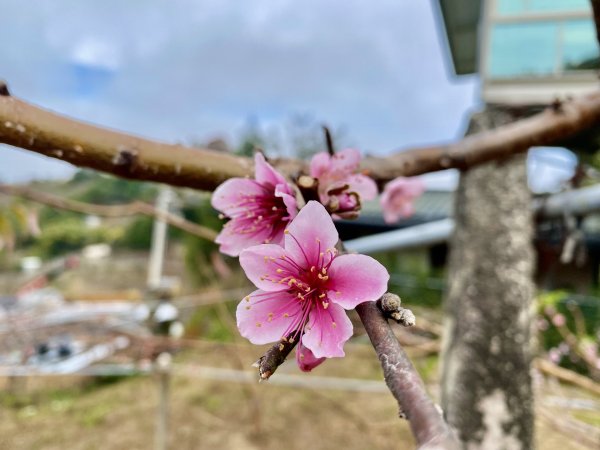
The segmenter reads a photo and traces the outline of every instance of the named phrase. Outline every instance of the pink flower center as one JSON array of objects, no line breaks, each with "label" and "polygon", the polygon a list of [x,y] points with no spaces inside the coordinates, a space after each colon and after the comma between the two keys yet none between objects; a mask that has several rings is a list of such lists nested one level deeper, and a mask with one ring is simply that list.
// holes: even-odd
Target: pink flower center
[{"label": "pink flower center", "polygon": [[238,196],[239,200],[236,204],[232,205],[235,212],[231,214],[231,218],[237,219],[227,224],[230,233],[241,234],[257,234],[267,229],[271,230],[264,242],[269,243],[273,238],[286,225],[289,220],[289,214],[282,198],[274,195],[275,188],[270,185],[266,185],[258,184],[263,191],[263,195],[252,195],[240,192]]},{"label": "pink flower center", "polygon": [[[287,292],[293,295],[302,306],[299,313],[297,312],[291,316],[292,320],[283,335],[282,340],[289,336],[291,343],[303,334],[309,318],[309,313],[316,308],[319,314],[330,306],[329,293],[332,289],[329,271],[331,265],[338,253],[335,248],[321,249],[321,241],[317,238],[317,255],[307,255],[300,243],[289,231],[285,229],[285,234],[289,236],[295,241],[303,256],[303,261],[295,261],[288,256],[282,254],[279,258],[264,256],[265,264],[276,266],[275,273],[265,274],[261,279],[288,286]],[[267,321],[274,317],[282,316],[286,318],[290,317],[290,313],[280,310],[269,312]],[[267,292],[255,295],[270,297],[272,293]],[[331,326],[336,327],[336,323],[332,322]],[[334,295],[342,295],[339,291]]]}]

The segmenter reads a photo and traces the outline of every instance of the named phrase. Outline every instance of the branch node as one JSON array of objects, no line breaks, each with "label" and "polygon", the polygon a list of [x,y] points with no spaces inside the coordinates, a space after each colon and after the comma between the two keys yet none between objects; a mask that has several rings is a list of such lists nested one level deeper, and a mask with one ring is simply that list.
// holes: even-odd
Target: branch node
[{"label": "branch node", "polygon": [[0,96],[10,96],[10,93],[7,85],[5,81],[1,80],[0,81]]},{"label": "branch node", "polygon": [[398,295],[388,292],[382,296],[380,300],[377,302],[378,306],[386,318],[392,319],[402,326],[409,327],[414,326],[416,322],[416,318],[414,314],[411,310],[401,306],[401,300]]},{"label": "branch node", "polygon": [[560,113],[564,112],[564,106],[563,102],[560,98],[556,97],[551,104],[551,108],[554,113]]}]

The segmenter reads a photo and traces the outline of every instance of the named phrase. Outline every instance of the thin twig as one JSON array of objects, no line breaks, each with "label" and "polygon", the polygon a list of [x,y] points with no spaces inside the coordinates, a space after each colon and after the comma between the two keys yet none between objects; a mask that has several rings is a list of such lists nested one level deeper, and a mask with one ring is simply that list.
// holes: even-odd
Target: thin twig
[{"label": "thin twig", "polygon": [[68,210],[86,214],[108,217],[121,217],[141,214],[146,216],[158,218],[177,228],[204,239],[212,241],[216,238],[217,234],[214,230],[192,222],[187,220],[180,216],[164,211],[162,211],[147,203],[136,201],[128,204],[118,205],[104,205],[92,204],[64,198],[43,192],[37,191],[24,186],[0,185],[0,193],[12,196],[16,196],[49,206],[56,208]]},{"label": "thin twig", "polygon": [[328,127],[324,124],[322,127],[324,133],[326,145],[328,153],[331,157],[335,155],[335,149],[332,136],[330,131]]},{"label": "thin twig", "polygon": [[269,348],[269,350],[262,356],[258,360],[254,365],[258,368],[260,380],[266,380],[270,378],[281,364],[283,363],[296,345],[297,341],[293,336],[298,334],[294,331]]}]

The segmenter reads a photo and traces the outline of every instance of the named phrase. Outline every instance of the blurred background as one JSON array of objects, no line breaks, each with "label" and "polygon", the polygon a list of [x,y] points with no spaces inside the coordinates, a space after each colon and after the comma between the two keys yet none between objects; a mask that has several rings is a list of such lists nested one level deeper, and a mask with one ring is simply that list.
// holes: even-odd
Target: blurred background
[{"label": "blurred background", "polygon": [[[325,147],[321,125],[331,127],[337,148],[353,147],[380,157],[403,148],[456,141],[464,136],[473,114],[485,106],[518,108],[526,116],[555,101],[595,91],[600,58],[592,12],[588,0],[482,0],[279,2],[264,0],[88,2],[58,0],[27,3],[3,0],[0,18],[0,76],[8,82],[12,95],[68,116],[155,139],[250,156],[258,146],[268,155],[307,158]],[[396,405],[382,381],[379,364],[358,319],[344,359],[329,361],[309,375],[299,373],[292,361],[283,365],[267,385],[258,385],[250,365],[265,351],[242,340],[235,325],[235,306],[251,289],[236,260],[221,255],[213,242],[139,213],[139,201],[217,231],[223,224],[210,205],[210,194],[120,179],[5,146],[0,147],[0,382],[0,447],[10,449],[144,449],[167,440],[173,449],[413,448],[408,425],[398,423]],[[536,427],[539,448],[593,448],[600,439],[600,355],[600,217],[597,206],[574,212],[565,194],[594,186],[600,177],[597,138],[589,137],[562,147],[532,149],[527,156],[528,183],[536,202],[559,202],[561,214],[540,215],[535,222],[537,366],[552,368],[536,372]],[[390,226],[382,220],[379,202],[367,202],[359,220],[338,222],[338,229],[350,248],[373,254],[391,272],[391,287],[418,316],[417,327],[396,331],[435,398],[439,395],[439,356],[448,256],[458,172],[446,171],[423,176],[427,190],[416,202],[414,216]],[[579,376],[579,382],[559,383],[561,367]],[[437,227],[435,235],[415,240],[423,225]],[[571,427],[558,427],[552,418],[560,414]]]}]

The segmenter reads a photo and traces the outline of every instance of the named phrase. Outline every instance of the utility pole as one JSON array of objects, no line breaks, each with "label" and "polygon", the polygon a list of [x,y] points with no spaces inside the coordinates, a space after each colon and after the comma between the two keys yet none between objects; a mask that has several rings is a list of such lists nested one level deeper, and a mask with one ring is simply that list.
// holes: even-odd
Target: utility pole
[{"label": "utility pole", "polygon": [[[160,287],[161,283],[167,236],[167,225],[165,221],[157,217],[154,222],[148,271],[147,284],[150,291]],[[156,209],[160,212],[168,212],[173,199],[173,191],[164,185],[160,190],[156,200]]]}]

